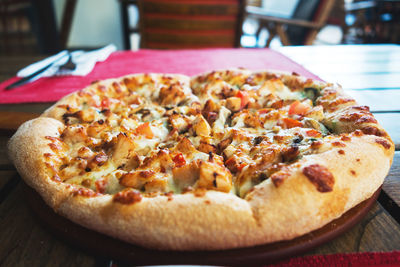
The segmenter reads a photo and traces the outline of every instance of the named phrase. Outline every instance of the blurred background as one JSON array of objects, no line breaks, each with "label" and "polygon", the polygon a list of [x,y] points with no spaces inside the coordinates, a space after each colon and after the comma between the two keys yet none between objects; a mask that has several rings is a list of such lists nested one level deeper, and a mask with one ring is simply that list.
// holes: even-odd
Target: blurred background
[{"label": "blurred background", "polygon": [[63,49],[93,49],[113,43],[120,49],[158,48],[163,49],[218,47],[278,47],[284,45],[326,45],[368,43],[400,43],[400,1],[390,0],[360,1],[344,0],[218,0],[96,0],[0,0],[0,55],[51,54]]}]

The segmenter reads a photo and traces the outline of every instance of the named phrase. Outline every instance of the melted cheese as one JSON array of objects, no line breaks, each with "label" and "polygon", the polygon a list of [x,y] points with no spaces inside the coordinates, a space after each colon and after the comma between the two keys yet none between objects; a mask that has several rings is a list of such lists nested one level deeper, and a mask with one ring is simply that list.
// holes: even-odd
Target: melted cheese
[{"label": "melted cheese", "polygon": [[213,129],[214,133],[221,133],[224,131],[227,118],[231,113],[231,111],[226,108],[223,105],[220,109],[219,114],[217,119],[214,123],[213,125]]},{"label": "melted cheese", "polygon": [[[251,77],[251,72],[239,70],[233,72],[216,72],[192,82],[193,94],[191,89],[181,83],[174,92],[180,95],[178,104],[174,105],[159,106],[165,95],[162,91],[177,82],[176,78],[164,79],[159,75],[137,75],[135,86],[129,85],[129,96],[125,97],[127,88],[122,82],[116,85],[111,80],[103,85],[121,90],[95,91],[98,95],[90,94],[76,102],[82,105],[72,112],[83,110],[80,118],[70,115],[65,123],[70,124],[63,133],[66,149],[58,152],[60,173],[68,183],[86,187],[96,191],[96,181],[106,181],[105,193],[114,194],[126,188],[120,183],[120,177],[132,171],[150,171],[148,180],[143,173],[143,188],[138,188],[146,193],[174,191],[179,194],[184,188],[179,187],[172,175],[174,169],[194,163],[191,169],[185,169],[195,174],[198,162],[211,162],[211,157],[215,160],[212,166],[208,168],[206,173],[212,173],[213,167],[230,176],[230,172],[225,172],[230,165],[225,162],[232,157],[237,161],[230,166],[234,181],[251,164],[258,164],[268,149],[276,151],[277,155],[284,149],[291,146],[298,147],[301,155],[320,153],[331,148],[328,139],[307,137],[307,130],[314,129],[324,136],[329,133],[320,122],[325,118],[322,106],[317,106],[305,117],[288,116],[290,100],[304,100],[304,95],[298,90],[292,90],[279,78],[270,78]],[[87,154],[106,155],[109,159],[90,169],[82,169],[86,159],[77,152],[86,146],[92,149]],[[230,187],[229,192],[243,196],[260,181],[247,176],[238,185]],[[234,96],[240,90],[245,93],[239,109],[228,110],[226,98]],[[96,129],[101,128],[98,133],[86,137],[84,128],[90,124]],[[196,129],[195,123],[212,125],[212,130]],[[316,149],[310,146],[317,139],[324,143]],[[202,109],[209,98],[214,101],[208,110]],[[116,153],[113,149],[117,144],[122,147],[123,155]],[[277,102],[278,111],[267,108],[278,100],[289,100]],[[181,140],[185,140],[181,147],[182,151],[174,149]],[[181,124],[175,125],[172,116],[179,117]],[[290,119],[293,125],[285,125],[284,121]],[[206,181],[212,182],[213,177],[206,177]],[[115,162],[119,155],[123,160]],[[297,125],[305,125],[306,130]],[[232,113],[233,120],[228,119]],[[191,186],[197,186],[197,181]],[[297,123],[292,121],[298,119]]]}]

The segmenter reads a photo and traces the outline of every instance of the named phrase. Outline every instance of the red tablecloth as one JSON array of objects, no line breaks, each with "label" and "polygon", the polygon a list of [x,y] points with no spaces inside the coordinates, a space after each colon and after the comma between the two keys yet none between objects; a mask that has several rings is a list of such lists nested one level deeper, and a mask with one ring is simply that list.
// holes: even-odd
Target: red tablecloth
[{"label": "red tablecloth", "polygon": [[376,252],[356,253],[346,254],[324,255],[311,256],[295,258],[290,259],[286,261],[281,262],[274,265],[268,265],[271,267],[293,267],[297,266],[308,267],[328,267],[332,266],[351,267],[396,267],[400,267],[400,251],[395,251],[391,252]]},{"label": "red tablecloth", "polygon": [[295,72],[310,78],[318,78],[298,64],[278,52],[268,49],[204,49],[200,50],[141,50],[136,52],[130,51],[119,51],[112,54],[105,62],[97,63],[95,67],[91,73],[84,77],[78,76],[59,77],[41,78],[34,82],[22,86],[6,92],[3,88],[19,79],[15,77],[0,84],[0,103],[52,102],[71,92],[83,88],[88,85],[93,81],[103,79],[117,77],[133,73],[159,72],[162,73],[179,73],[188,75],[192,75],[212,70],[237,67],[242,67],[254,70],[266,69],[281,70]]}]

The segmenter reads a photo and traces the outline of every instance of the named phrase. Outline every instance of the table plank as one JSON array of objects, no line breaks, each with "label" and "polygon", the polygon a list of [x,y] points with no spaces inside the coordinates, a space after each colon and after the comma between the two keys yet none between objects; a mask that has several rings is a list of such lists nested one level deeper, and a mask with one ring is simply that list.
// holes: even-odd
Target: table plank
[{"label": "table plank", "polygon": [[0,111],[12,111],[23,112],[40,113],[38,114],[42,113],[48,108],[54,104],[55,103],[26,103],[22,104],[1,104],[0,107]]},{"label": "table plank", "polygon": [[357,57],[352,60],[352,62],[357,61],[355,64],[343,64],[343,60],[337,62],[337,58],[333,59],[333,58],[328,62],[320,60],[316,61],[309,58],[299,58],[304,66],[309,69],[316,71],[321,74],[347,74],[352,75],[356,74],[391,73],[400,73],[400,60],[387,60],[387,58],[381,56],[376,58],[361,59]]},{"label": "table plank", "polygon": [[391,251],[400,249],[400,226],[380,204],[376,203],[375,205],[363,220],[352,229],[336,239],[323,245],[308,253],[314,255],[324,254],[345,253],[375,251]]},{"label": "table plank", "polygon": [[327,64],[330,63],[339,63],[343,65],[344,62],[354,63],[358,63],[362,62],[367,63],[394,62],[400,61],[400,45],[388,44],[390,45],[337,45],[333,46],[329,45],[313,46],[314,47],[305,46],[301,47],[297,46],[286,46],[277,48],[278,51],[290,57],[296,61],[305,64],[320,62]]},{"label": "table plank", "polygon": [[[17,172],[14,170],[5,170],[7,171],[0,170],[0,192],[4,193],[2,192],[2,191],[9,182],[9,181],[17,176]],[[3,192],[5,193],[7,193],[7,192]],[[0,196],[0,197],[4,197],[2,196]]]},{"label": "table plank", "polygon": [[400,206],[400,151],[396,151],[394,157],[393,164],[389,173],[385,180],[384,184],[383,185],[383,189],[388,196],[399,206]]},{"label": "table plank", "polygon": [[365,227],[363,234],[359,243],[359,252],[376,251],[387,251],[400,250],[400,226],[386,210],[382,208],[382,210],[378,212],[376,216],[372,218]]},{"label": "table plank", "polygon": [[342,85],[345,89],[387,88],[399,88],[400,74],[400,46],[396,45],[341,45],[337,46],[316,46],[311,49],[308,47],[283,47],[278,50],[295,61],[301,64],[306,68],[328,82],[337,82]]},{"label": "table plank", "polygon": [[1,82],[16,75],[17,71],[22,68],[35,62],[47,57],[47,56],[40,55],[36,56],[32,55],[33,56],[21,56],[15,55],[9,56],[5,55],[1,55],[0,58],[0,82]]},{"label": "table plank", "polygon": [[0,111],[0,129],[14,130],[15,132],[19,127],[20,125],[29,120],[31,120],[40,116],[40,114],[28,112],[24,112],[6,111]]},{"label": "table plank", "polygon": [[348,89],[354,90],[369,89],[381,90],[382,89],[395,89],[400,88],[400,73],[378,73],[370,74],[372,73],[350,74],[322,73],[315,72],[320,77],[325,81],[339,83],[345,90]]},{"label": "table plank", "polygon": [[0,170],[8,170],[13,169],[11,161],[8,159],[7,152],[7,148],[6,146],[9,139],[9,136],[8,136],[1,134],[0,135]]},{"label": "table plank", "polygon": [[365,105],[369,106],[372,112],[381,111],[400,111],[400,102],[399,104],[400,96],[400,90],[346,90],[346,93],[352,97],[357,100],[360,105]]},{"label": "table plank", "polygon": [[94,258],[79,251],[71,247],[56,239],[44,229],[43,230],[34,219],[27,207],[23,197],[23,190],[21,182],[14,191],[10,195],[0,206],[0,238],[1,242],[0,251],[0,266],[94,266],[95,262]]},{"label": "table plank", "polygon": [[375,117],[378,121],[385,129],[389,134],[396,146],[396,150],[400,150],[400,113],[374,113]]}]

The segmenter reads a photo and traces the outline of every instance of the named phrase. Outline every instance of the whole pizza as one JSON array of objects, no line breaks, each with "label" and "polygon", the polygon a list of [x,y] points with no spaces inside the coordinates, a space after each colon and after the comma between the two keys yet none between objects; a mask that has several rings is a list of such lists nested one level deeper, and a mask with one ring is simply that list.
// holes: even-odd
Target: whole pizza
[{"label": "whole pizza", "polygon": [[170,250],[212,250],[245,247],[292,239],[322,227],[372,195],[381,185],[390,168],[394,152],[394,144],[386,132],[377,122],[366,106],[360,106],[337,85],[304,78],[294,73],[232,69],[211,72],[192,77],[174,74],[136,74],[114,79],[95,82],[83,90],[68,95],[44,112],[41,117],[24,123],[9,142],[9,154],[22,177],[56,212],[85,227],[148,248]]}]

